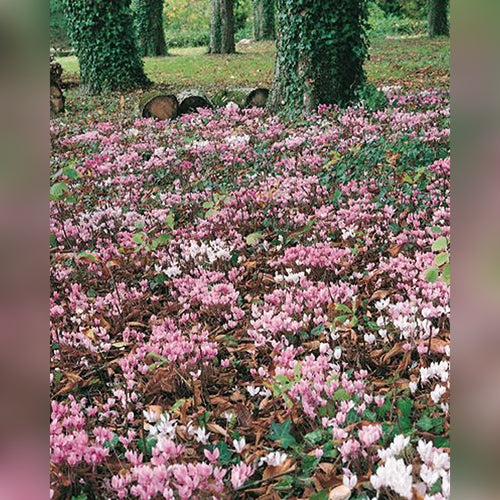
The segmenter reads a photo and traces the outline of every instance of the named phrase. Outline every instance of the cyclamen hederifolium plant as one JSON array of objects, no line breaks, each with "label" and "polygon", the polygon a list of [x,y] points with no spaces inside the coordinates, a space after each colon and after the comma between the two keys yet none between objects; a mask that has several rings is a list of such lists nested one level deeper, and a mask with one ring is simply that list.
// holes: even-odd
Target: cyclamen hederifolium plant
[{"label": "cyclamen hederifolium plant", "polygon": [[382,109],[320,107],[318,113],[291,125],[258,109],[240,111],[233,106],[184,116],[175,122],[112,120],[89,126],[66,118],[52,119],[51,258],[51,489],[53,498],[256,498],[274,492],[279,498],[327,498],[331,488],[342,483],[352,490],[352,498],[449,498],[449,285],[439,272],[429,281],[427,275],[442,247],[437,238],[449,238],[449,95],[435,91],[388,96],[388,106]]}]

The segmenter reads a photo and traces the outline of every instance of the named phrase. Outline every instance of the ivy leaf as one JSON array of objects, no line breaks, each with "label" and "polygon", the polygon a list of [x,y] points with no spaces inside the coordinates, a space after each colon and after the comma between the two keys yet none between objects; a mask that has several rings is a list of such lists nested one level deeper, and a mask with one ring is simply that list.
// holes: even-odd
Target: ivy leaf
[{"label": "ivy leaf", "polygon": [[151,456],[153,447],[157,444],[157,438],[153,436],[148,436],[145,440],[141,439],[139,439],[138,444],[138,446],[141,452],[148,456]]},{"label": "ivy leaf", "polygon": [[408,398],[403,398],[398,400],[397,405],[401,412],[403,416],[409,418],[411,414],[414,405],[413,401]]},{"label": "ivy leaf", "polygon": [[223,441],[221,441],[217,444],[216,448],[218,448],[219,452],[219,462],[224,465],[226,465],[230,463],[232,459],[232,453],[229,449],[227,443]]},{"label": "ivy leaf", "polygon": [[279,441],[282,448],[286,449],[295,444],[296,442],[295,438],[290,434],[291,424],[291,420],[286,420],[282,425],[276,422],[272,424],[269,433],[269,438],[274,441]]}]

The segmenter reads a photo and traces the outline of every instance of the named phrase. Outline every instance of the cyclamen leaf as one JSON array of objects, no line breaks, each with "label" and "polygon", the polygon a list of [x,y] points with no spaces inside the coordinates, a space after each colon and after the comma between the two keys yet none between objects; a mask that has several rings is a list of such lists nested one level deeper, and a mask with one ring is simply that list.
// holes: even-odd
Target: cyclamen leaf
[{"label": "cyclamen leaf", "polygon": [[55,184],[50,188],[50,200],[52,201],[56,201],[61,198],[65,191],[67,191],[68,187],[66,183],[62,182],[59,182]]},{"label": "cyclamen leaf", "polygon": [[432,419],[428,416],[423,416],[416,424],[418,427],[424,431],[429,431],[434,427],[434,423]]},{"label": "cyclamen leaf", "polygon": [[246,238],[246,243],[251,246],[255,246],[258,242],[262,235],[262,233],[260,232],[256,232],[249,234]]},{"label": "cyclamen leaf", "polygon": [[441,266],[449,261],[449,253],[447,252],[443,252],[435,257],[434,260],[434,264],[436,267],[440,267]]},{"label": "cyclamen leaf", "polygon": [[448,244],[448,241],[446,237],[442,236],[441,235],[432,245],[432,250],[435,252],[439,252],[447,248]]},{"label": "cyclamen leaf", "polygon": [[439,273],[438,269],[434,267],[430,267],[432,268],[427,269],[425,273],[425,279],[430,283],[434,283],[438,280]]},{"label": "cyclamen leaf", "polygon": [[443,272],[442,277],[444,282],[449,285],[450,283],[450,263],[449,263],[443,268]]},{"label": "cyclamen leaf", "polygon": [[172,230],[174,229],[175,223],[175,219],[174,215],[170,213],[166,218],[166,223],[168,227]]}]

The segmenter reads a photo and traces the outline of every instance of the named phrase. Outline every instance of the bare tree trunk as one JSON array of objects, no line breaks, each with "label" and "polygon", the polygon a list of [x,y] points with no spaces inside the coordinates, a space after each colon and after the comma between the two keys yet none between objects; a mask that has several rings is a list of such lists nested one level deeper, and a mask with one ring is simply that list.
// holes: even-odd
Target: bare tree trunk
[{"label": "bare tree trunk", "polygon": [[449,28],[447,12],[448,8],[448,0],[429,0],[428,25],[430,39],[440,36],[449,36]]},{"label": "bare tree trunk", "polygon": [[221,53],[221,27],[220,6],[221,0],[211,0],[211,24],[210,43],[209,52],[213,54]]},{"label": "bare tree trunk", "polygon": [[274,0],[253,0],[254,31],[254,40],[271,40],[275,39],[275,15]]},{"label": "bare tree trunk", "polygon": [[234,29],[234,0],[212,0],[211,34],[210,50],[208,51],[212,54],[230,54],[235,52]]},{"label": "bare tree trunk", "polygon": [[132,0],[131,4],[131,8],[134,14],[134,18],[137,35],[138,46],[141,56],[163,56],[167,54],[167,50],[164,33],[163,20],[163,0]]}]

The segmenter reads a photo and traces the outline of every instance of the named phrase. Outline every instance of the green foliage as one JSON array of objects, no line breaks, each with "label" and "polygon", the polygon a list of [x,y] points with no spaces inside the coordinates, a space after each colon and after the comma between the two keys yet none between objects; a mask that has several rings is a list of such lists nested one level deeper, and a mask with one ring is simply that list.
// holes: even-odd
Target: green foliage
[{"label": "green foliage", "polygon": [[290,433],[291,427],[291,420],[286,420],[282,425],[276,422],[272,424],[269,434],[269,439],[275,441],[279,441],[280,446],[284,449],[287,449],[297,443],[295,439]]},{"label": "green foliage", "polygon": [[278,111],[290,117],[296,116],[302,112],[310,112],[315,110],[319,104],[347,104],[353,100],[357,88],[365,82],[363,64],[368,53],[368,46],[366,34],[367,24],[366,0],[332,0],[322,3],[305,0],[296,1],[288,0],[278,0],[279,39],[278,43],[277,70],[269,103],[271,111]]},{"label": "green foliage", "polygon": [[[210,41],[210,24],[211,12],[209,0],[166,0],[163,11],[167,42],[169,47],[189,47],[208,46]],[[235,0],[234,11],[234,22],[235,36],[236,40],[248,36],[251,32],[251,0]]]},{"label": "green foliage", "polygon": [[271,40],[275,38],[275,4],[274,0],[253,0],[254,25],[254,40]]},{"label": "green foliage", "polygon": [[63,0],[67,19],[69,34],[80,64],[80,83],[89,93],[96,94],[109,91],[120,90],[127,90],[146,86],[149,82],[143,71],[143,65],[138,53],[134,34],[133,21],[129,5],[129,0],[116,0],[112,2],[104,0]]},{"label": "green foliage", "polygon": [[166,55],[167,51],[163,26],[163,0],[132,0],[131,4],[131,8],[134,14],[134,24],[136,29],[139,51],[141,56],[159,56]]},{"label": "green foliage", "polygon": [[418,17],[411,17],[402,13],[401,9],[396,9],[392,11],[385,12],[381,7],[378,2],[369,2],[368,7],[368,15],[369,33],[370,37],[400,36],[401,35],[419,35],[425,33],[426,24],[425,19]]},{"label": "green foliage", "polygon": [[[436,254],[434,258],[433,265],[425,271],[425,277],[428,282],[433,283],[437,281],[440,277],[443,282],[449,285],[450,283],[450,262],[449,239],[443,236],[439,236],[432,245],[431,249]],[[437,227],[432,230],[439,235],[440,228]]]},{"label": "green foliage", "polygon": [[373,84],[369,83],[365,83],[364,85],[358,88],[355,94],[357,100],[361,105],[370,110],[374,111],[381,110],[387,107],[389,103],[385,93],[377,89]]},{"label": "green foliage", "polygon": [[377,0],[373,3],[387,15],[391,15],[403,18],[424,20],[427,10],[427,0]]},{"label": "green foliage", "polygon": [[50,12],[50,41],[51,47],[68,49],[70,44],[67,32],[67,25],[64,10],[63,0],[50,0],[49,4]]},{"label": "green foliage", "polygon": [[440,36],[449,36],[448,10],[449,4],[449,0],[429,0],[428,24],[429,36],[433,38]]}]

